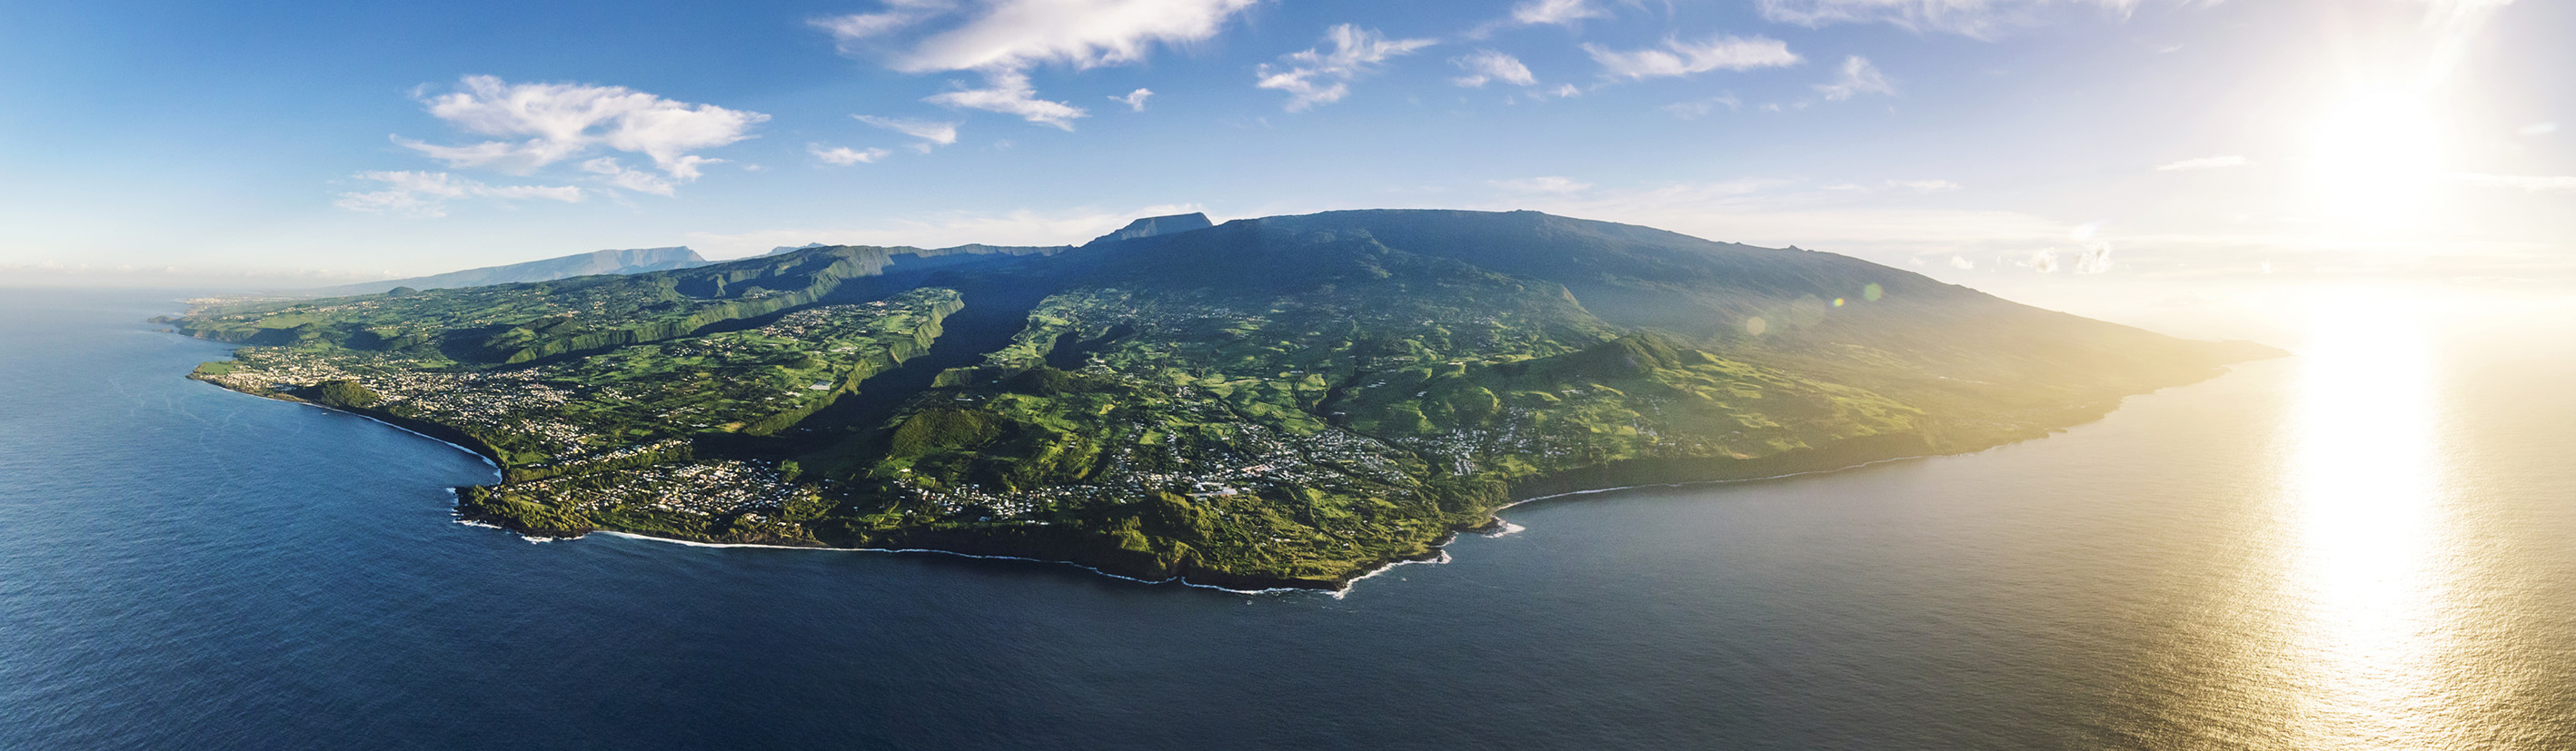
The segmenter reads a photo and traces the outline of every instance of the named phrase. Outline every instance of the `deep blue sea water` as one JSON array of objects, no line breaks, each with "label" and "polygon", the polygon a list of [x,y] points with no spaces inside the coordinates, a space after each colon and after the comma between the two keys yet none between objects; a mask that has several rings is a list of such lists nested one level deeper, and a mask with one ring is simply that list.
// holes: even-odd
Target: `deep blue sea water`
[{"label": "deep blue sea water", "polygon": [[181,377],[227,347],[157,332],[141,319],[177,310],[168,293],[0,290],[0,748],[756,748],[2576,748],[2576,337],[2514,328],[2440,329],[2370,322],[2322,329],[2301,358],[2248,365],[2221,379],[2135,399],[2105,421],[1988,452],[1784,480],[1599,494],[1514,508],[1515,535],[1460,540],[1450,564],[1401,566],[1348,593],[1253,595],[1120,581],[1057,565],[916,555],[692,547],[607,536],[541,544],[452,521],[447,487],[488,480],[490,467],[459,450],[364,419],[226,392]]}]

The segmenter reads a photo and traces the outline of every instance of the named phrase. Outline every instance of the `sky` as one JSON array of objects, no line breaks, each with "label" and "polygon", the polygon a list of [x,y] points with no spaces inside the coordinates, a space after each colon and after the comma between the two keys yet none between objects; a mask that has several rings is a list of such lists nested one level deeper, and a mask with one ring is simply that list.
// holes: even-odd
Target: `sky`
[{"label": "sky", "polygon": [[836,0],[771,3],[192,3],[19,1],[0,8],[0,280],[230,279],[280,285],[432,273],[602,249],[687,245],[718,259],[811,242],[892,245],[1078,243],[1140,216],[1202,210],[1218,220],[1351,208],[1531,209],[1670,229],[1715,240],[1835,251],[2046,304],[2311,279],[2432,282],[2474,291],[2576,281],[2576,44],[2576,4],[2551,0],[1541,0],[1400,3],[1273,0]]}]

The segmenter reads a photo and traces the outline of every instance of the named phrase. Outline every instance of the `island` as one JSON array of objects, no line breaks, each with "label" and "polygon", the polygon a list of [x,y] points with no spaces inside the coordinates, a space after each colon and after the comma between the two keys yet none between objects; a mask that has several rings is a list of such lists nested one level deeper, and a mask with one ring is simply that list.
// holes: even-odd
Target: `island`
[{"label": "island", "polygon": [[1152,217],[1080,246],[811,247],[681,269],[203,308],[168,321],[179,333],[243,345],[191,376],[232,390],[363,414],[471,449],[501,468],[496,483],[458,489],[458,516],[533,536],[572,537],[602,530],[709,543],[936,551],[1069,562],[1116,576],[1241,589],[1335,589],[1393,563],[1433,558],[1458,533],[1496,528],[1499,509],[1528,498],[1628,486],[1772,477],[1889,459],[1977,451],[2096,419],[2132,395],[2212,377],[2230,363],[2281,354],[2258,344],[2191,341],[2032,307],[1841,254],[1715,242],[1655,229],[1534,213],[1376,209],[1210,223],[1203,215]]}]

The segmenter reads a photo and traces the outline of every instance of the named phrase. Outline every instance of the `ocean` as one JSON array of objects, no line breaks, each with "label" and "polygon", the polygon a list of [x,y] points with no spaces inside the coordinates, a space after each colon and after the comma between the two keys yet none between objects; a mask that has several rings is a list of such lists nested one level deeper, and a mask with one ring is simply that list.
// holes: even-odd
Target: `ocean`
[{"label": "ocean", "polygon": [[182,377],[228,347],[160,332],[142,319],[178,310],[171,292],[0,289],[0,749],[309,749],[518,747],[994,749],[1407,748],[1968,748],[2311,749],[2576,747],[2576,462],[2576,328],[2561,311],[2458,324],[2367,305],[2313,325],[2296,358],[2251,363],[2215,380],[2134,398],[2105,420],[1979,454],[1884,463],[1836,473],[1735,484],[1625,490],[1536,502],[1506,512],[1518,532],[1459,540],[1446,563],[1399,566],[1346,592],[1246,594],[1108,579],[1070,566],[935,555],[700,547],[605,535],[543,543],[453,521],[448,488],[493,477],[479,457],[361,418],[228,392]]}]

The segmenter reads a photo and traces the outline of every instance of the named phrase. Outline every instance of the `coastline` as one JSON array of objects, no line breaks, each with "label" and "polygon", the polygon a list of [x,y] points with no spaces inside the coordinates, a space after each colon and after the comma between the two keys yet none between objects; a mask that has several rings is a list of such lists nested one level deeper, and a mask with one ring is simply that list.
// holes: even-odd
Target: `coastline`
[{"label": "coastline", "polygon": [[[1241,594],[1325,593],[1338,599],[1348,595],[1363,580],[1373,578],[1402,566],[1420,564],[1443,564],[1455,560],[1446,548],[1464,533],[1496,538],[1527,529],[1502,518],[1501,513],[1526,504],[1591,495],[1652,488],[1674,488],[1760,482],[1843,472],[1888,463],[1971,455],[2039,437],[2046,434],[1952,452],[1883,457],[1835,467],[1788,472],[1771,475],[1671,482],[1654,482],[1557,492],[1518,499],[1496,507],[1486,524],[1452,530],[1430,546],[1428,555],[1382,562],[1331,587],[1315,586],[1286,586],[1246,589],[1190,580],[1187,572],[1155,580],[1127,575],[1071,560],[969,552],[927,547],[845,547],[825,545],[786,545],[763,543],[720,543],[606,529],[569,537],[534,536],[458,512],[457,523],[498,529],[525,537],[570,540],[594,533],[629,539],[704,548],[737,548],[901,554],[929,554],[973,559],[1017,561],[1070,566],[1102,576],[1149,585],[1175,585]],[[2048,430],[2049,434],[2087,423],[2077,423]]]},{"label": "coastline", "polygon": [[1071,566],[1102,576],[1149,585],[1175,585],[1241,594],[1279,594],[1313,592],[1343,598],[1361,582],[1402,566],[1419,564],[1438,565],[1455,560],[1446,548],[1464,534],[1495,538],[1527,529],[1500,517],[1501,512],[1526,504],[1571,497],[1642,489],[1758,482],[1841,472],[1886,463],[1976,454],[2008,443],[1985,448],[1949,454],[1932,454],[1883,458],[1837,468],[1795,472],[1770,476],[1667,483],[1654,483],[1569,491],[1511,501],[1493,510],[1495,515],[1485,526],[1453,530],[1431,546],[1432,555],[1384,562],[1342,582],[1338,587],[1274,587],[1259,589],[1241,589],[1189,580],[1186,573],[1155,580],[1120,574],[1075,561],[994,554],[982,554],[932,548],[843,547],[824,545],[785,545],[762,543],[718,543],[608,529],[567,537],[531,535],[458,512],[455,520],[460,524],[504,531],[532,540],[575,540],[593,534],[691,547],[765,549],[800,551],[900,554],[926,554],[985,560],[1003,560]]},{"label": "coastline", "polygon": [[[594,533],[615,537],[704,548],[743,548],[897,554],[927,554],[983,560],[1003,560],[1068,565],[1102,576],[1150,585],[1170,584],[1242,594],[1276,594],[1300,592],[1327,592],[1337,597],[1347,592],[1349,587],[1333,590],[1293,587],[1281,587],[1253,590],[1237,589],[1188,581],[1183,575],[1156,580],[1123,575],[1073,561],[990,554],[978,554],[932,548],[884,548],[782,545],[754,543],[714,543],[650,535],[624,531],[601,529]],[[481,526],[493,526],[459,517],[459,523]]]},{"label": "coastline", "polygon": [[[590,530],[613,536],[698,547],[747,548],[940,555],[991,560],[1006,560],[1068,565],[1104,576],[1146,584],[1170,584],[1242,594],[1320,592],[1343,598],[1360,582],[1404,565],[1445,563],[1453,560],[1447,549],[1462,533],[1498,537],[1525,529],[1503,518],[1503,512],[1530,503],[1645,488],[1682,487],[1767,481],[1847,471],[1884,463],[1973,454],[2051,435],[2100,420],[2117,411],[2128,398],[2205,382],[2232,372],[2234,367],[2221,366],[2204,378],[2116,398],[2098,410],[2080,409],[2081,418],[1949,449],[1881,456],[1832,457],[1853,447],[1854,440],[1796,455],[1776,455],[1747,462],[1754,465],[1799,466],[1802,461],[1825,459],[1823,466],[1747,476],[1721,476],[1559,489],[1585,474],[1600,480],[1624,470],[1647,474],[1672,471],[1674,466],[1709,466],[1707,461],[1665,462],[1628,469],[1607,465],[1554,475],[1525,478],[1512,484],[1513,491],[1536,493],[1495,506],[1482,524],[1453,528],[1429,545],[1424,554],[1384,561],[1339,580],[1285,579],[1254,575],[1219,574],[1208,578],[1280,584],[1255,588],[1233,587],[1211,581],[1194,581],[1187,569],[1159,579],[1119,573],[1078,561],[928,547],[853,547],[709,542],[610,529]],[[251,393],[216,384],[218,388],[258,398],[289,402],[360,417],[472,454],[492,467],[497,481],[507,472],[493,455],[365,411],[339,408],[277,394]],[[590,532],[572,535],[534,534],[466,511],[459,486],[450,488],[459,501],[452,511],[457,523],[501,529],[534,541],[578,539]],[[1911,438],[1918,449],[1932,447],[1919,436],[1900,434],[1870,438]]]},{"label": "coastline", "polygon": [[357,417],[371,421],[445,445],[476,457],[493,469],[496,481],[501,480],[504,471],[499,461],[492,453],[452,441],[395,421],[399,419],[361,411],[332,407],[305,400],[290,398],[275,394],[261,394],[231,388],[200,379],[191,379],[217,386],[218,390],[264,400],[303,405],[329,412]]}]

